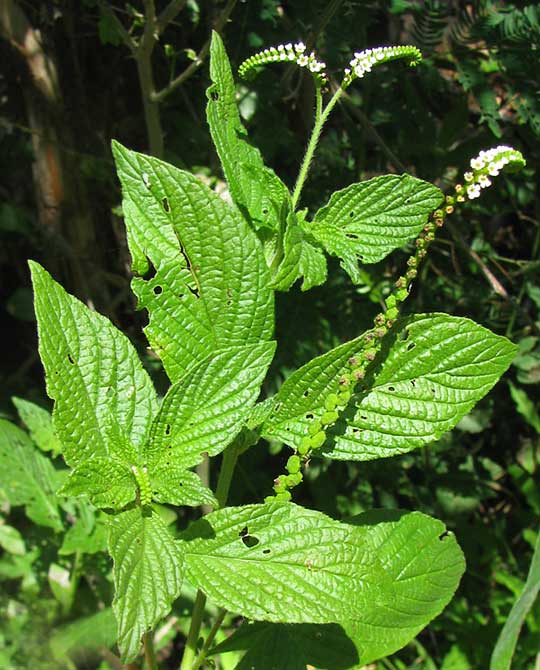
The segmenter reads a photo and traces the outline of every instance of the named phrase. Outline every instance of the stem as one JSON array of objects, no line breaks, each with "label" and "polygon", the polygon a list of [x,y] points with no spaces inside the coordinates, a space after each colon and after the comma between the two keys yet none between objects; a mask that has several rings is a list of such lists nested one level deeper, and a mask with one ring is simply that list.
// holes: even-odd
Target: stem
[{"label": "stem", "polygon": [[[206,600],[206,595],[198,589],[195,601],[189,630],[185,648],[180,667],[180,670],[192,670],[197,652],[197,646],[205,608]],[[238,457],[238,449],[236,443],[234,442],[227,447],[224,453],[215,494],[220,508],[225,506],[229,491],[233,473]]]},{"label": "stem", "polygon": [[194,662],[192,668],[196,670],[202,665],[213,642],[216,635],[220,628],[226,614],[226,610],[222,609],[217,616],[200,652]]},{"label": "stem", "polygon": [[190,627],[182,660],[179,670],[192,670],[197,648],[197,644],[202,623],[206,601],[206,596],[200,589],[197,593],[191,620]]},{"label": "stem", "polygon": [[157,664],[153,640],[153,632],[149,631],[143,635],[143,644],[144,648],[145,664],[146,670],[157,670]]},{"label": "stem", "polygon": [[322,95],[320,86],[316,85],[316,111],[315,120],[311,135],[302,164],[300,169],[292,198],[293,209],[296,209],[297,204],[313,158],[315,150],[317,146],[322,129],[331,111],[343,93],[343,89],[339,86],[323,111],[322,108]]}]

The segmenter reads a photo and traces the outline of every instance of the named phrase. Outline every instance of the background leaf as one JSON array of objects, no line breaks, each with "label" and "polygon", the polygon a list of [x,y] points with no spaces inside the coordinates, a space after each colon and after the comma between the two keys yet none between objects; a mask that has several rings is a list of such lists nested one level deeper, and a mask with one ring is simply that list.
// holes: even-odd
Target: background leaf
[{"label": "background leaf", "polygon": [[145,442],[152,418],[157,410],[157,399],[152,383],[129,340],[104,317],[92,311],[68,293],[38,264],[30,261],[34,286],[35,306],[38,324],[40,354],[46,372],[47,392],[55,402],[53,417],[55,430],[61,441],[64,458],[72,467],[93,455],[104,456],[110,452],[109,435],[111,421],[140,449]]},{"label": "background leaf", "polygon": [[512,661],[521,629],[527,615],[537,599],[540,588],[540,534],[539,532],[526,583],[521,594],[514,604],[498,638],[490,662],[490,670],[510,670]]},{"label": "background leaf", "polygon": [[362,282],[357,263],[374,263],[381,260],[390,253],[415,237],[426,223],[429,215],[441,202],[443,197],[440,189],[427,182],[404,174],[379,176],[364,182],[353,184],[333,194],[327,205],[318,211],[308,229],[329,253],[340,258],[342,266],[356,284]]},{"label": "background leaf", "polygon": [[35,448],[26,433],[13,424],[6,420],[0,419],[0,468],[3,474],[0,486],[5,492],[8,500],[12,506],[24,505],[28,517],[37,524],[49,527],[59,532],[63,526],[60,517],[55,495],[56,490],[60,484],[61,480],[49,459]]},{"label": "background leaf", "polygon": [[18,397],[13,397],[12,399],[21,420],[29,430],[31,439],[43,451],[52,451],[53,457],[61,452],[61,444],[54,432],[54,429],[51,415],[47,410],[32,402]]},{"label": "background leaf", "polygon": [[132,287],[139,300],[139,307],[148,309],[150,320],[145,332],[152,347],[160,357],[172,382],[178,381],[191,367],[205,359],[217,349],[271,339],[273,331],[273,295],[269,287],[268,274],[260,243],[236,209],[226,203],[194,176],[154,158],[130,151],[115,142],[113,148],[124,195],[123,207],[134,271],[140,275],[147,275],[152,268],[156,275],[134,278]]},{"label": "background leaf", "polygon": [[138,508],[121,513],[114,517],[110,525],[109,550],[114,562],[113,575],[115,587],[115,597],[113,603],[113,610],[118,624],[118,645],[125,663],[132,661],[138,654],[143,633],[153,628],[169,612],[172,602],[179,596],[182,579],[182,558],[170,533],[156,512],[147,513]]}]

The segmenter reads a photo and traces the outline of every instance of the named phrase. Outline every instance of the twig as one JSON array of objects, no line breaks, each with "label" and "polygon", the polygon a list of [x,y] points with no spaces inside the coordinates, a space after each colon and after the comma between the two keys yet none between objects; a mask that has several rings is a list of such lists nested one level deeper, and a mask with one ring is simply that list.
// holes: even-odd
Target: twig
[{"label": "twig", "polygon": [[[151,94],[151,98],[152,102],[158,103],[162,101],[173,91],[193,75],[203,64],[208,54],[211,43],[211,38],[209,38],[196,56],[194,61],[181,73],[166,86],[159,91]],[[237,0],[229,0],[222,12],[214,24],[214,31],[220,33],[226,23],[236,4]]]},{"label": "twig", "polygon": [[167,26],[182,10],[187,3],[187,0],[172,0],[162,11],[157,18],[156,27],[158,34],[161,34]]}]

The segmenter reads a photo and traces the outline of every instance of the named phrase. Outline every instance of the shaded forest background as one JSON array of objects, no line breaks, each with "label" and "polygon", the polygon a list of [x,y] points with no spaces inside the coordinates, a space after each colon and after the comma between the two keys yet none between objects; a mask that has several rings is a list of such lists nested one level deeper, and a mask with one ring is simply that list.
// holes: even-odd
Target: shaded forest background
[{"label": "shaded forest background", "polygon": [[[529,165],[522,174],[504,179],[455,217],[432,247],[407,309],[414,312],[439,311],[466,316],[515,341],[521,350],[508,374],[455,431],[425,450],[371,464],[313,462],[299,500],[340,519],[371,507],[415,508],[443,519],[455,533],[466,554],[468,569],[453,603],[411,646],[374,667],[458,670],[487,667],[496,638],[525,580],[540,522],[540,208],[538,163],[540,158],[540,9],[533,3],[386,0],[359,2],[342,0],[242,1],[3,0],[0,6],[0,319],[5,344],[0,371],[0,413],[16,422],[11,396],[18,396],[48,407],[38,352],[27,259],[39,260],[68,290],[113,320],[136,344],[159,389],[165,380],[140,331],[146,320],[130,293],[130,263],[121,216],[121,197],[110,150],[113,137],[132,149],[149,152],[194,173],[221,193],[226,189],[206,124],[207,50],[212,27],[220,31],[234,66],[263,46],[302,40],[323,58],[337,81],[356,50],[386,44],[415,44],[424,52],[424,63],[411,72],[387,66],[352,87],[327,124],[303,197],[311,212],[323,205],[334,190],[379,174],[408,172],[448,190],[480,150],[505,143],[522,151]],[[265,393],[271,396],[295,367],[367,329],[406,258],[406,250],[362,271],[362,284],[354,286],[335,263],[326,285],[304,294],[298,288],[277,297],[277,334],[280,346]],[[39,645],[66,624],[108,604],[110,586],[105,585],[108,565],[104,552],[84,556],[86,571],[97,585],[67,617],[48,579],[60,540],[45,529],[29,529],[22,515],[17,526],[29,532],[28,548],[43,546],[39,558],[14,573],[8,550],[0,557],[1,607],[9,620],[0,636],[0,651],[5,648],[22,668],[39,657]],[[313,83],[295,67],[267,67],[252,83],[238,83],[239,106],[251,140],[287,184],[293,186],[313,118]],[[265,444],[243,456],[233,491],[233,504],[261,501],[285,457],[280,444]],[[527,617],[513,667],[524,670],[540,667],[540,604]],[[184,613],[176,611],[177,624],[163,649],[182,646]],[[67,668],[100,668],[92,653],[80,658],[74,650]],[[50,667],[60,668],[52,650]],[[24,589],[31,573],[33,587]]]}]

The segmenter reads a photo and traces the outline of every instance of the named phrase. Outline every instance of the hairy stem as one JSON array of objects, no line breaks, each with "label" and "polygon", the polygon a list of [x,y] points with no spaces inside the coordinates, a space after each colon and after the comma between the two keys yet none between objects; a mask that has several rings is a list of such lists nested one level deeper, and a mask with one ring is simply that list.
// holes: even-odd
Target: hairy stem
[{"label": "hairy stem", "polygon": [[[204,593],[199,590],[196,596],[190,626],[182,660],[180,666],[180,670],[191,670],[197,667],[194,663],[197,653],[197,644],[203,619],[206,601],[206,597]],[[230,488],[232,478],[238,457],[238,448],[236,442],[233,442],[224,452],[219,476],[215,494],[220,508],[225,506]],[[217,628],[213,635],[216,636]],[[218,627],[222,624],[220,620]]]},{"label": "hairy stem", "polygon": [[146,670],[157,670],[157,663],[154,646],[153,633],[151,630],[143,635],[143,640],[145,663]]},{"label": "hairy stem", "polygon": [[341,87],[337,89],[325,108],[322,110],[322,94],[320,86],[316,86],[316,111],[315,120],[311,135],[295,186],[292,198],[292,205],[295,210],[303,187],[308,174],[311,163],[324,125],[330,113],[344,91]]},{"label": "hairy stem", "polygon": [[192,666],[193,670],[198,670],[205,660],[209,650],[222,624],[227,611],[225,609],[221,609],[213,624],[211,629],[204,643],[202,648]]}]

